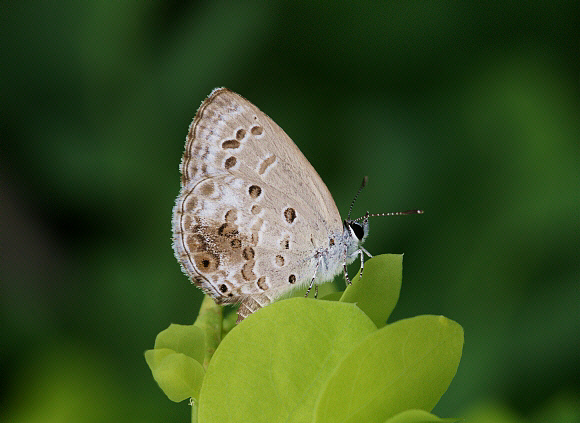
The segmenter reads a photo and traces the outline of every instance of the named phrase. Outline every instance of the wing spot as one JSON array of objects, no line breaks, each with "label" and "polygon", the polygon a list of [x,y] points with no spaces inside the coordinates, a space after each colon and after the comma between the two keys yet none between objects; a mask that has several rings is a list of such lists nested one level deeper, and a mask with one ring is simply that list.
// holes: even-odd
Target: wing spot
[{"label": "wing spot", "polygon": [[235,225],[228,223],[224,223],[219,227],[218,232],[219,235],[229,237],[237,235],[239,233],[236,225]]},{"label": "wing spot", "polygon": [[200,190],[200,194],[204,196],[210,196],[214,191],[214,186],[213,182],[209,181],[201,185]]},{"label": "wing spot", "polygon": [[265,291],[269,288],[266,281],[266,277],[264,276],[262,276],[258,279],[257,284],[258,288],[264,291]]},{"label": "wing spot", "polygon": [[190,212],[194,211],[197,205],[197,198],[193,195],[189,194],[184,202],[184,210],[188,212]]},{"label": "wing spot", "polygon": [[251,209],[252,214],[257,215],[261,212],[262,208],[258,205],[253,205]]},{"label": "wing spot", "polygon": [[225,215],[225,221],[228,223],[234,223],[237,217],[237,211],[234,209],[230,209]]},{"label": "wing spot", "polygon": [[288,207],[290,208],[285,209],[284,214],[285,220],[290,224],[292,224],[296,218],[296,212],[294,208]]},{"label": "wing spot", "polygon": [[292,273],[289,277],[289,282],[290,284],[294,284],[296,281],[296,276],[293,274]]},{"label": "wing spot", "polygon": [[235,149],[240,147],[240,142],[237,140],[227,140],[222,143],[222,148],[225,149]]},{"label": "wing spot", "polygon": [[242,254],[243,258],[248,261],[253,259],[255,257],[255,253],[253,248],[249,246],[243,249]]},{"label": "wing spot", "polygon": [[249,187],[249,195],[254,199],[260,196],[262,191],[262,190],[259,186],[255,185],[253,185]]},{"label": "wing spot", "polygon": [[245,137],[246,133],[246,130],[244,129],[239,129],[236,133],[235,137],[236,137],[237,140],[241,140]]},{"label": "wing spot", "polygon": [[280,267],[284,266],[285,262],[285,260],[283,256],[281,255],[277,255],[275,259],[276,263],[276,265]]},{"label": "wing spot", "polygon": [[269,157],[263,160],[263,161],[260,165],[258,172],[261,175],[265,173],[268,168],[269,167],[276,161],[276,157],[277,156],[273,155]]},{"label": "wing spot", "polygon": [[225,284],[221,284],[219,288],[222,293],[226,293],[228,290],[227,286]]},{"label": "wing spot", "polygon": [[245,263],[242,268],[242,276],[245,280],[249,281],[253,280],[257,277],[256,276],[253,271],[253,267],[255,263],[255,261],[254,260],[250,260]]},{"label": "wing spot", "polygon": [[263,133],[263,129],[261,126],[257,125],[255,126],[253,126],[250,131],[252,135],[258,136],[262,134]]},{"label": "wing spot", "polygon": [[240,248],[241,246],[241,241],[238,239],[233,239],[231,242],[231,247],[235,249]]},{"label": "wing spot", "polygon": [[229,169],[236,165],[237,160],[235,156],[231,156],[227,159],[226,160],[224,165],[225,169]]},{"label": "wing spot", "polygon": [[196,266],[200,272],[205,273],[211,273],[215,271],[219,266],[219,257],[206,251],[198,253],[194,257]]}]

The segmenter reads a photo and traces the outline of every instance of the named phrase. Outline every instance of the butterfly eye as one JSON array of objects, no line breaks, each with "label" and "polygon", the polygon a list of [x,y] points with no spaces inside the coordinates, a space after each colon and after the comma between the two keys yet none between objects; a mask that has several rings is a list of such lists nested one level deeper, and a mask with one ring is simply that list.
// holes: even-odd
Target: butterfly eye
[{"label": "butterfly eye", "polygon": [[352,230],[359,241],[363,239],[364,235],[365,235],[363,226],[358,223],[354,222],[352,222],[348,224]]}]

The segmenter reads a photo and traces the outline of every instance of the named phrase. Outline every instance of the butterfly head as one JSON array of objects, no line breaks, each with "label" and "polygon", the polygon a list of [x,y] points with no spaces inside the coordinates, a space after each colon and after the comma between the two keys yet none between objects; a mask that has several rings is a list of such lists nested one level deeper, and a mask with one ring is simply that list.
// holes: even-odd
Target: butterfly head
[{"label": "butterfly head", "polygon": [[361,221],[352,220],[348,219],[344,220],[344,236],[347,247],[346,254],[347,258],[354,257],[360,252],[361,246],[367,237],[369,229],[369,223],[366,217]]},{"label": "butterfly head", "polygon": [[365,219],[361,222],[354,220],[344,220],[345,231],[349,233],[350,237],[359,244],[363,243],[367,236],[369,228],[368,217],[367,219],[365,215]]}]

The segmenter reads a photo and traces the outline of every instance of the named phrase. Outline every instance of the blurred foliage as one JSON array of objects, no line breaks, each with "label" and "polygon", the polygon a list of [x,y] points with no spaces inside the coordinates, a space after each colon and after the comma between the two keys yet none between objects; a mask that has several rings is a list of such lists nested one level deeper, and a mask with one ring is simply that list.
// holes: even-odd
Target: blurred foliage
[{"label": "blurred foliage", "polygon": [[2,388],[1,421],[188,421],[188,405],[170,403],[152,380],[142,354],[169,322],[188,324],[194,321],[203,293],[188,284],[174,259],[170,243],[171,207],[179,189],[178,167],[189,123],[202,100],[216,86],[227,86],[254,102],[288,132],[324,179],[344,214],[364,174],[370,181],[353,214],[422,208],[426,215],[373,220],[366,247],[372,254],[405,252],[404,282],[394,319],[425,313],[444,314],[465,328],[464,357],[452,385],[433,413],[460,417],[480,403],[489,410],[533,422],[539,416],[559,416],[561,422],[578,421],[579,399],[580,301],[578,228],[579,169],[578,2],[284,2],[2,2],[0,73],[1,104],[0,149],[0,296]]}]

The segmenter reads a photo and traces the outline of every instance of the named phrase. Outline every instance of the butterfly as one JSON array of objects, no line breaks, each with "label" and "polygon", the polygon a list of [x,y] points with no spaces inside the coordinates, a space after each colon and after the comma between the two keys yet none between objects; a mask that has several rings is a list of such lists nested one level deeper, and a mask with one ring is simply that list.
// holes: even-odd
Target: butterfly
[{"label": "butterfly", "polygon": [[[218,304],[239,303],[238,322],[294,289],[308,286],[307,296],[313,286],[333,279],[339,273],[343,271],[348,282],[347,265],[360,256],[362,274],[364,254],[370,255],[362,246],[368,233],[370,213],[361,218],[343,220],[328,189],[317,172],[286,133],[268,116],[243,97],[225,88],[216,88],[201,105],[189,129],[181,165],[181,189],[173,210],[173,246],[176,257],[186,275]],[[422,212],[415,210],[381,215],[409,214]]]}]

